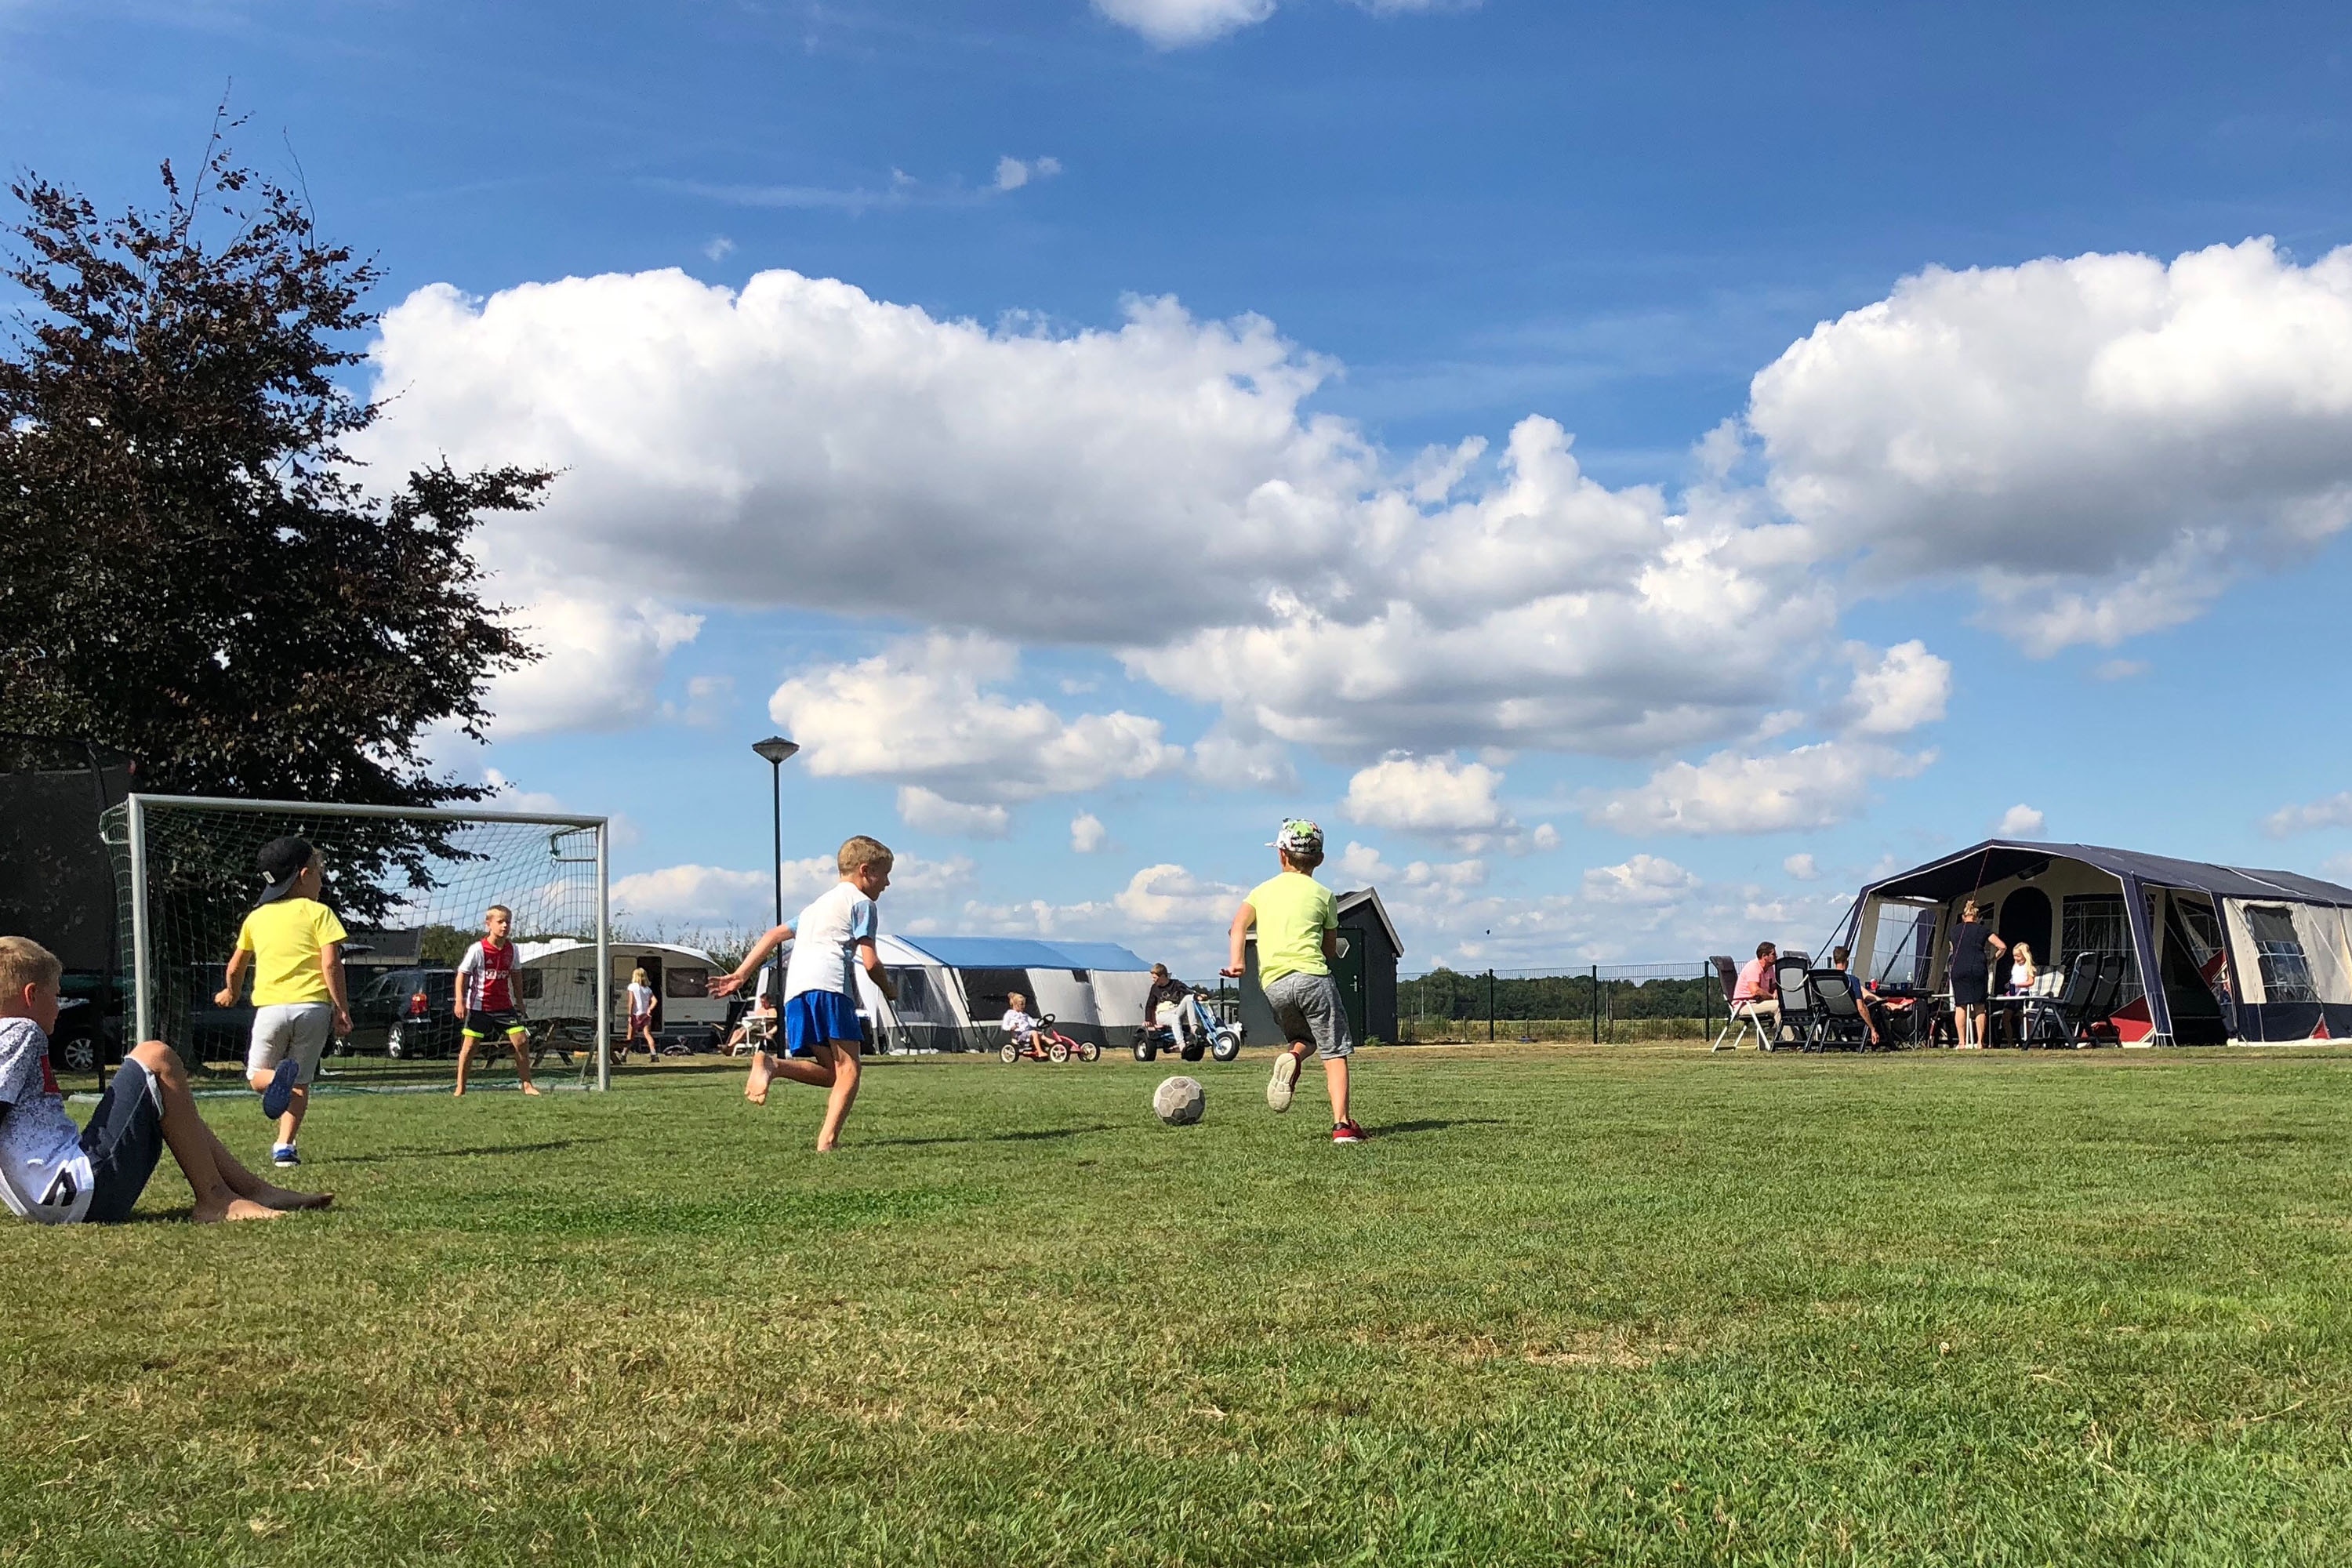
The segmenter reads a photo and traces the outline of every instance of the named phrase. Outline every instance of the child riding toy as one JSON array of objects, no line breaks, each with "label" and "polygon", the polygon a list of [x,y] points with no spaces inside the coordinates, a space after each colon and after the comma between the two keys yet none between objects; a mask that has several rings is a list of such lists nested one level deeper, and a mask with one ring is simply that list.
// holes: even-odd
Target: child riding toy
[{"label": "child riding toy", "polygon": [[1186,1061],[1198,1061],[1204,1054],[1222,1063],[1237,1059],[1243,1043],[1239,1026],[1220,1019],[1208,1008],[1203,989],[1195,986],[1178,1005],[1174,1029],[1150,1020],[1135,1032],[1132,1049],[1136,1060],[1150,1062],[1163,1050],[1175,1051]]}]

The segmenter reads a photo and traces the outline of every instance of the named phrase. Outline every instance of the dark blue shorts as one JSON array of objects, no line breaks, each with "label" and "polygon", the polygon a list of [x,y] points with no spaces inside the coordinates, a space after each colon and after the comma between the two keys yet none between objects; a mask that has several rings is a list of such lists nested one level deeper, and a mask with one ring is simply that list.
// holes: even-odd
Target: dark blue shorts
[{"label": "dark blue shorts", "polygon": [[158,1163],[163,1146],[160,1089],[144,1065],[132,1058],[121,1062],[79,1141],[91,1166],[91,1197],[84,1217],[87,1223],[122,1223],[128,1219]]},{"label": "dark blue shorts", "polygon": [[817,1044],[835,1040],[862,1042],[862,1024],[852,999],[844,994],[828,991],[811,991],[794,994],[786,1001],[783,1012],[785,1055],[796,1058],[812,1056]]}]

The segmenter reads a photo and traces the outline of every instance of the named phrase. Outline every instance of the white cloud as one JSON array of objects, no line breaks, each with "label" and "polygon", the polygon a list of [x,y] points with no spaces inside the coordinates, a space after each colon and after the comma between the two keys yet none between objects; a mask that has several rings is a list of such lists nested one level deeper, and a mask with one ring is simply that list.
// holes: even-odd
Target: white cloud
[{"label": "white cloud", "polygon": [[1112,901],[1119,911],[1136,923],[1149,927],[1190,924],[1223,927],[1228,925],[1247,890],[1237,886],[1202,879],[1177,864],[1159,864],[1138,870]]},{"label": "white cloud", "polygon": [[1081,812],[1075,816],[1070,825],[1070,844],[1072,851],[1078,854],[1093,854],[1108,848],[1109,842],[1108,831],[1101,820],[1090,812]]},{"label": "white cloud", "polygon": [[1463,764],[1451,756],[1415,758],[1398,754],[1354,773],[1340,809],[1346,818],[1362,825],[1433,835],[1456,835],[1498,829],[1510,826],[1508,816],[1495,795],[1506,778],[1502,773],[1475,763]]},{"label": "white cloud", "polygon": [[677,612],[650,601],[627,605],[551,589],[514,618],[518,630],[543,654],[539,661],[493,678],[486,701],[496,718],[489,729],[494,738],[503,740],[557,731],[611,731],[634,727],[656,712],[656,693],[669,653],[698,636],[702,617]]},{"label": "white cloud", "polygon": [[564,814],[566,809],[561,798],[552,793],[522,790],[495,766],[484,769],[483,782],[492,794],[490,804],[495,809],[557,814]]},{"label": "white cloud", "polygon": [[2328,827],[2352,826],[2352,792],[2344,792],[2311,803],[2283,807],[2263,819],[2263,831],[2272,837],[2283,837],[2302,832]]},{"label": "white cloud", "polygon": [[[773,916],[775,878],[772,872],[684,864],[615,878],[610,891],[614,907],[620,916],[686,926],[751,926],[764,930]],[[893,867],[892,885],[882,900],[884,930],[898,928],[904,919],[939,909],[974,879],[974,863],[961,858],[941,861],[900,854]],[[782,862],[785,914],[788,919],[840,879],[834,858],[828,854]]]},{"label": "white cloud", "polygon": [[2045,817],[2042,812],[2021,803],[2008,808],[1995,826],[1993,837],[2007,839],[2036,839],[2043,837]]},{"label": "white cloud", "polygon": [[1025,161],[1006,155],[1000,157],[995,170],[994,189],[1003,192],[1016,190],[1037,179],[1049,178],[1061,174],[1062,166],[1058,160],[1049,156]]},{"label": "white cloud", "polygon": [[1700,764],[1678,762],[1658,770],[1644,784],[1601,797],[1587,813],[1588,821],[1624,833],[1748,834],[1823,828],[1843,822],[1866,805],[1873,785],[1883,780],[1915,776],[1933,761],[1933,752],[1911,754],[1877,743],[1832,740],[1760,758],[1720,751]]},{"label": "white cloud", "polygon": [[1585,899],[1597,903],[1654,907],[1679,903],[1700,887],[1698,877],[1671,860],[1639,853],[1621,865],[1589,868],[1582,879]]},{"label": "white cloud", "polygon": [[1846,727],[1855,733],[1884,736],[1903,733],[1944,718],[1950,689],[1951,666],[1916,639],[1874,654],[1863,645],[1849,645],[1856,672],[1845,704]]},{"label": "white cloud", "polygon": [[915,829],[972,838],[1003,838],[1010,833],[1011,825],[1010,812],[1003,805],[971,805],[950,800],[925,787],[907,784],[898,790],[897,807],[901,819]]},{"label": "white cloud", "polygon": [[715,728],[725,716],[733,695],[734,682],[730,677],[704,675],[689,678],[685,688],[686,700],[682,704],[665,701],[661,706],[662,717],[699,728]]},{"label": "white cloud", "polygon": [[2299,268],[2264,238],[2185,254],[2169,264],[2138,255],[2091,255],[1956,273],[1935,268],[1903,281],[1890,298],[1819,327],[1755,377],[1746,423],[1762,437],[1773,499],[1832,555],[1861,552],[1864,576],[1882,583],[1942,575],[1974,578],[1986,599],[1985,621],[2037,655],[2084,641],[2103,646],[2197,616],[2239,571],[2302,559],[2352,521],[2352,247]]},{"label": "white cloud", "polygon": [[1122,711],[1066,719],[1039,700],[1015,701],[988,689],[1017,673],[1018,656],[1010,646],[984,637],[937,634],[896,642],[873,658],[824,666],[781,684],[770,701],[770,715],[801,742],[805,766],[819,777],[877,777],[908,782],[899,806],[928,815],[919,825],[946,830],[1000,832],[1007,818],[969,816],[962,829],[946,829],[945,803],[1016,803],[1053,793],[1075,793],[1121,781],[1136,781],[1182,767],[1183,748],[1164,742],[1159,721]]},{"label": "white cloud", "polygon": [[736,242],[724,235],[714,237],[701,247],[703,255],[713,263],[722,260],[737,249]]},{"label": "white cloud", "polygon": [[1821,874],[1814,855],[1808,853],[1792,854],[1783,859],[1783,871],[1792,879],[1801,881],[1817,880]]},{"label": "white cloud", "polygon": [[1380,885],[1392,896],[1398,889],[1439,889],[1452,892],[1477,888],[1486,882],[1488,869],[1485,861],[1475,858],[1449,862],[1413,860],[1401,867],[1388,862],[1376,847],[1351,841],[1331,865],[1351,885]]},{"label": "white cloud", "polygon": [[1220,722],[1192,746],[1193,773],[1205,782],[1223,788],[1248,787],[1286,791],[1295,786],[1298,778],[1285,744],[1265,736],[1241,737],[1231,724]]},{"label": "white cloud", "polygon": [[1097,9],[1112,21],[1132,28],[1159,47],[1171,48],[1203,43],[1265,20],[1276,9],[1276,0],[1093,0]]}]

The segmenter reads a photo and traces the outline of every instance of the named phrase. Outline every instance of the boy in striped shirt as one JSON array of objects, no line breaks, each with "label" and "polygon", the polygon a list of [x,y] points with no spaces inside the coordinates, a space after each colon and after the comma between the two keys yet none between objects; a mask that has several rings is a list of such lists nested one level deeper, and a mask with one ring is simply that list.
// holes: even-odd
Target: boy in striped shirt
[{"label": "boy in striped shirt", "polygon": [[515,1058],[521,1093],[536,1096],[540,1093],[531,1080],[528,1028],[513,988],[515,950],[508,936],[512,916],[505,905],[492,905],[484,914],[485,936],[471,945],[458,965],[454,1013],[463,1021],[454,1096],[464,1096],[471,1059],[478,1042],[503,1033]]}]

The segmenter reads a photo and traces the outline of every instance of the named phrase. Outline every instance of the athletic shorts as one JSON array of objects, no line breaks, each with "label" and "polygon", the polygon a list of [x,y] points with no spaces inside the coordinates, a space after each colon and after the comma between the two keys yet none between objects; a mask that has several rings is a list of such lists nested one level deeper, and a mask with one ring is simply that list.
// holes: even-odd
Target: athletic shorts
[{"label": "athletic shorts", "polygon": [[86,1223],[120,1224],[127,1220],[157,1165],[163,1147],[161,1086],[142,1063],[128,1058],[118,1067],[79,1142],[91,1169],[90,1200],[84,1217]]},{"label": "athletic shorts", "polygon": [[467,1037],[480,1039],[519,1032],[527,1032],[527,1023],[520,1014],[511,1010],[468,1011],[463,1023],[462,1032]]},{"label": "athletic shorts", "polygon": [[1344,1058],[1353,1052],[1345,1009],[1335,981],[1330,976],[1296,973],[1284,975],[1264,987],[1264,993],[1286,1041],[1311,1040],[1320,1059]]},{"label": "athletic shorts", "polygon": [[248,1057],[248,1073],[266,1073],[274,1070],[282,1060],[291,1058],[299,1063],[297,1084],[308,1085],[314,1079],[319,1061],[331,1032],[333,1009],[326,1003],[261,1005],[256,1012]]},{"label": "athletic shorts", "polygon": [[796,994],[786,1000],[783,1014],[785,1055],[797,1058],[813,1055],[816,1045],[832,1040],[863,1042],[863,1026],[852,999],[844,994],[828,991],[812,991]]}]

